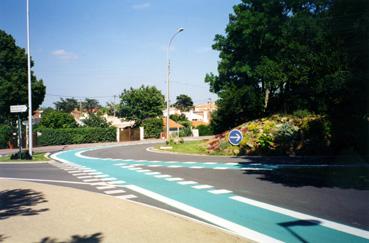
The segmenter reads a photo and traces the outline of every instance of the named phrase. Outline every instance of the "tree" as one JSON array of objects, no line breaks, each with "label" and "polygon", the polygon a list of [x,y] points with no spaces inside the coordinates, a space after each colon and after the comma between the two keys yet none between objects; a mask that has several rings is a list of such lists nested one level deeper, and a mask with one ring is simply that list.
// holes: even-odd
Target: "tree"
[{"label": "tree", "polygon": [[89,114],[88,118],[84,119],[83,122],[85,126],[90,127],[95,127],[106,128],[110,127],[111,124],[107,122],[107,121],[104,117],[96,115],[97,114],[92,113],[90,114]]},{"label": "tree", "polygon": [[40,127],[51,128],[57,129],[60,128],[74,128],[78,127],[78,125],[74,119],[73,116],[67,113],[59,111],[50,111],[43,114],[40,124],[39,123]]},{"label": "tree", "polygon": [[[0,123],[11,119],[10,109],[10,105],[24,104],[28,104],[28,89],[27,82],[28,84],[27,71],[27,56],[25,50],[17,46],[13,37],[0,29]],[[31,75],[32,97],[32,111],[37,110],[40,105],[44,100],[46,87],[44,85],[42,80],[38,80],[32,71]],[[32,60],[31,67],[34,64]],[[25,117],[28,114],[24,113]]]},{"label": "tree", "polygon": [[120,99],[119,115],[129,120],[134,120],[136,123],[136,125],[140,125],[144,119],[150,118],[161,117],[163,113],[164,105],[164,97],[160,91],[156,87],[152,86],[142,86],[137,89],[131,87],[129,90],[125,89],[121,94]]},{"label": "tree", "polygon": [[176,97],[176,104],[175,102],[173,106],[182,111],[189,111],[192,107],[193,109],[193,103],[192,98],[184,94],[182,94]]},{"label": "tree", "polygon": [[82,105],[84,110],[85,109],[88,113],[92,113],[95,109],[96,110],[100,108],[99,102],[95,99],[92,99],[86,98],[83,103]]},{"label": "tree", "polygon": [[56,110],[65,112],[69,113],[73,111],[74,110],[79,107],[78,101],[74,98],[67,98],[65,99],[61,98],[60,101],[55,102],[54,104],[56,108]]}]

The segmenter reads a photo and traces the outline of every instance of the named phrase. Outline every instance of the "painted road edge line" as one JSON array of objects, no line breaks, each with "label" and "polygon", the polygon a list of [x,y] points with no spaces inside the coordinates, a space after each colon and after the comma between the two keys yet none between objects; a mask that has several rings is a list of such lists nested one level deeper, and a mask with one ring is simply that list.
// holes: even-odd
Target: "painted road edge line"
[{"label": "painted road edge line", "polygon": [[69,181],[59,180],[53,180],[41,179],[23,178],[4,177],[3,177],[0,177],[0,180],[19,180],[24,181],[47,182],[61,183],[68,184],[77,184],[90,185],[90,183],[82,182]]},{"label": "painted road edge line", "polygon": [[281,242],[281,241],[255,231],[240,225],[234,223],[214,215],[193,207],[161,195],[138,186],[132,185],[126,185],[124,187],[137,192],[171,206],[184,211],[191,214],[210,222],[225,228],[237,234],[246,238],[262,242]]},{"label": "painted road edge line", "polygon": [[317,217],[301,213],[280,207],[261,202],[243,197],[239,196],[233,196],[229,198],[246,204],[247,204],[279,213],[295,218],[303,220],[312,220],[321,221],[320,225],[336,230],[357,236],[364,238],[369,239],[369,231],[367,231],[353,227],[342,224],[327,220]]}]

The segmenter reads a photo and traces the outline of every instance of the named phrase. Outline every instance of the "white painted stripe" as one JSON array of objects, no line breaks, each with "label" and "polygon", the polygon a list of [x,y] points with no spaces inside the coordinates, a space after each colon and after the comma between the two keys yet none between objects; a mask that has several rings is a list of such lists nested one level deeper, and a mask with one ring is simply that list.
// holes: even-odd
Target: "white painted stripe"
[{"label": "white painted stripe", "polygon": [[136,160],[136,162],[146,162],[148,160]]},{"label": "white painted stripe", "polygon": [[81,182],[69,181],[59,180],[55,180],[39,179],[23,178],[4,177],[0,177],[0,181],[1,179],[6,180],[16,180],[27,181],[31,181],[48,182],[60,183],[67,184],[84,184],[88,185],[90,183]]},{"label": "white painted stripe", "polygon": [[135,167],[133,165],[130,165],[126,166],[121,166],[121,168],[130,168]]},{"label": "white painted stripe", "polygon": [[111,195],[112,194],[125,193],[125,191],[123,190],[110,190],[108,191],[104,191],[105,194]]},{"label": "white painted stripe", "polygon": [[97,178],[100,178],[109,177],[109,175],[98,175],[93,177]]},{"label": "white painted stripe", "polygon": [[162,173],[159,172],[149,172],[144,174],[148,175],[157,175]]},{"label": "white painted stripe", "polygon": [[155,164],[153,165],[146,165],[149,167],[161,167],[162,165]]},{"label": "white painted stripe", "polygon": [[218,163],[212,162],[206,162],[203,164],[216,164]]},{"label": "white painted stripe", "polygon": [[109,185],[105,182],[95,182],[97,183],[91,183],[90,185],[94,186],[98,186]]},{"label": "white painted stripe", "polygon": [[302,220],[312,220],[319,221],[322,226],[330,228],[347,233],[364,238],[369,239],[369,231],[367,231],[353,227],[341,224],[331,221],[327,220],[317,217],[305,214],[287,209],[254,200],[239,196],[232,196],[231,199],[244,203],[275,212],[282,214]]},{"label": "white painted stripe", "polygon": [[123,181],[119,180],[121,181],[114,181],[108,183],[110,184],[123,184],[127,182]]},{"label": "white painted stripe", "polygon": [[132,164],[132,166],[141,166],[143,164]]},{"label": "white painted stripe", "polygon": [[181,178],[169,178],[165,180],[169,181],[180,181],[184,179]]},{"label": "white painted stripe", "polygon": [[206,189],[214,187],[210,185],[195,185],[197,186],[192,186],[193,188],[198,189]]},{"label": "white painted stripe", "polygon": [[111,177],[109,178],[105,178],[99,179],[102,181],[113,181],[118,179]]},{"label": "white painted stripe", "polygon": [[184,164],[194,164],[198,162],[196,162],[184,162]]},{"label": "white painted stripe", "polygon": [[150,172],[152,170],[146,169],[139,169],[141,170],[137,170],[137,172]]},{"label": "white painted stripe", "polygon": [[169,164],[176,163],[180,163],[176,161],[166,161],[168,162],[164,162]]},{"label": "white painted stripe", "polygon": [[154,177],[161,178],[167,178],[172,176],[169,175],[157,175]]},{"label": "white painted stripe", "polygon": [[172,166],[168,166],[168,168],[179,168],[183,166],[178,165],[170,165]]},{"label": "white painted stripe", "polygon": [[79,176],[88,175],[85,173],[79,173],[75,174],[71,174],[74,176]]},{"label": "white painted stripe", "polygon": [[225,163],[228,165],[237,165],[239,163]]},{"label": "white painted stripe", "polygon": [[180,181],[182,182],[177,182],[182,185],[186,185],[199,184],[197,182],[193,181]]},{"label": "white painted stripe", "polygon": [[281,242],[281,241],[260,233],[247,228],[229,221],[217,216],[185,204],[169,198],[156,193],[134,185],[127,185],[126,188],[147,196],[171,206],[191,214],[195,216],[222,227],[230,230],[237,234],[250,239],[261,242]]},{"label": "white painted stripe", "polygon": [[91,182],[102,181],[99,179],[89,179],[85,180],[82,181],[86,182]]},{"label": "white painted stripe", "polygon": [[232,191],[227,190],[223,189],[219,189],[217,190],[210,190],[209,192],[213,194],[222,194],[231,193]]},{"label": "white painted stripe", "polygon": [[104,185],[106,186],[95,187],[99,190],[111,189],[116,188],[114,185]]},{"label": "white painted stripe", "polygon": [[221,170],[225,170],[229,168],[227,167],[215,167],[214,169]]},{"label": "white painted stripe", "polygon": [[67,172],[72,174],[75,173],[81,173],[83,171],[79,170],[74,170],[73,171],[69,171]]},{"label": "white painted stripe", "polygon": [[99,172],[91,172],[93,173],[89,173],[89,175],[100,175],[104,173]]},{"label": "white painted stripe", "polygon": [[200,169],[204,167],[201,166],[192,166],[188,168],[196,169]]},{"label": "white painted stripe", "polygon": [[85,172],[96,172],[96,170],[90,169],[86,170],[83,171]]},{"label": "white painted stripe", "polygon": [[132,168],[127,168],[130,170],[138,170],[143,169],[138,167],[134,167]]},{"label": "white painted stripe", "polygon": [[128,164],[126,163],[118,163],[113,165],[115,165],[116,166],[120,166]]},{"label": "white painted stripe", "polygon": [[93,176],[80,176],[76,178],[81,179],[93,178]]},{"label": "white painted stripe", "polygon": [[129,195],[117,196],[115,197],[119,199],[125,199],[123,200],[130,199],[137,198],[137,196],[130,194]]}]

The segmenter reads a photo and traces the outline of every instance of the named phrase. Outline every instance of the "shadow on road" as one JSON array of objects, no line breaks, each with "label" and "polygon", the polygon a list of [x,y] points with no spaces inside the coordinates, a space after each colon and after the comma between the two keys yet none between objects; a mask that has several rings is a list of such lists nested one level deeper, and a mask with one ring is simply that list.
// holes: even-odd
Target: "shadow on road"
[{"label": "shadow on road", "polygon": [[79,236],[81,235],[75,235],[71,236],[71,239],[66,241],[60,241],[54,238],[46,237],[42,239],[39,243],[98,243],[102,242],[103,236],[103,234],[101,233],[94,233],[96,234],[88,235]]},{"label": "shadow on road", "polygon": [[3,235],[0,235],[0,242],[6,241],[5,240],[5,239],[9,238]]},{"label": "shadow on road", "polygon": [[258,179],[275,183],[283,184],[284,186],[295,187],[311,186],[320,188],[327,187],[331,188],[335,187],[343,189],[348,189],[369,190],[369,167],[313,167],[297,168],[289,167],[285,168],[281,168],[277,168],[270,170],[249,170],[245,169],[244,174],[254,174],[259,175]]},{"label": "shadow on road", "polygon": [[302,227],[300,226],[307,227],[316,226],[320,224],[321,223],[320,221],[312,220],[297,220],[295,221],[279,223],[278,225],[282,226],[283,227],[290,233],[295,237],[301,242],[306,243],[310,241],[306,240],[295,232],[292,228],[293,227]]},{"label": "shadow on road", "polygon": [[48,210],[47,208],[39,209],[34,209],[31,207],[41,203],[47,202],[44,197],[43,193],[39,192],[29,189],[15,189],[13,190],[8,190],[0,191],[0,220],[3,220],[9,217],[14,216],[22,215],[23,216],[29,216],[36,215],[40,213]]}]

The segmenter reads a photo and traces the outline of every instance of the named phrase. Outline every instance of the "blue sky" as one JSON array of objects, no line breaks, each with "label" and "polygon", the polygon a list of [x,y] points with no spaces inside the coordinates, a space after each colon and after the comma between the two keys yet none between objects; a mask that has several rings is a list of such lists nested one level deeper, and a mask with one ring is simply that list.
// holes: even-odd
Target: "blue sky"
[{"label": "blue sky", "polygon": [[[217,72],[218,52],[211,49],[215,34],[223,34],[233,7],[239,0],[155,0],[150,1],[130,0],[30,0],[31,8],[31,54],[35,64],[33,70],[38,78],[42,78],[47,88],[47,93],[43,106],[49,106],[61,98],[55,95],[78,97],[97,97],[102,105],[113,100],[113,95],[120,95],[123,89],[142,85],[153,85],[166,94],[166,47],[171,36],[179,26],[185,29],[174,41],[170,54],[172,64],[171,81],[171,100],[174,101],[176,96],[183,93],[192,97],[195,103],[207,102],[209,98],[216,100],[217,96],[209,92],[209,86],[204,81],[205,73]],[[13,36],[16,40],[18,46],[26,47],[26,0],[0,0],[0,28]]]}]

